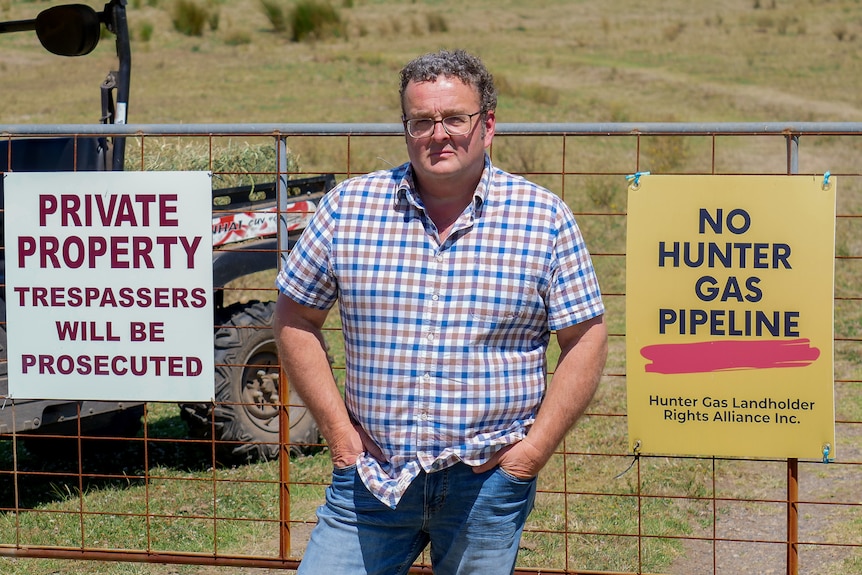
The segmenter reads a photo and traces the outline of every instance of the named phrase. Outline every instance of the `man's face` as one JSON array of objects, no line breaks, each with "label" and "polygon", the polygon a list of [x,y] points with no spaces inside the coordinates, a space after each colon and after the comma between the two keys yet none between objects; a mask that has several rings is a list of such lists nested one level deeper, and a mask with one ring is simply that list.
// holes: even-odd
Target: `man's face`
[{"label": "man's face", "polygon": [[[469,133],[462,135],[450,136],[440,122],[436,123],[430,135],[418,139],[406,134],[408,155],[421,185],[428,185],[433,181],[440,182],[466,175],[477,177],[484,165],[484,152],[493,139],[495,122],[494,111],[488,111],[485,115],[472,115]],[[406,119],[429,118],[436,120],[459,114],[473,114],[481,110],[480,99],[477,90],[452,77],[440,77],[434,82],[410,82],[403,92],[403,106]]]}]

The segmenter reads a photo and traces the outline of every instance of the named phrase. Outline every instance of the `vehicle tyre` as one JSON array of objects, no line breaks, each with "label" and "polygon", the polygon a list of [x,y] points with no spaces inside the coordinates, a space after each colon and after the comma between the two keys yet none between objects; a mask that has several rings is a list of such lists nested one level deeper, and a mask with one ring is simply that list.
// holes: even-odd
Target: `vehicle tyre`
[{"label": "vehicle tyre", "polygon": [[[279,427],[278,414],[280,399],[278,386],[279,370],[278,354],[272,328],[275,302],[254,302],[235,304],[225,309],[215,333],[215,404],[181,404],[181,413],[193,436],[208,438],[214,435],[217,445],[217,456],[224,464],[274,459],[279,455]],[[288,399],[289,409],[291,454],[310,453],[319,448],[320,435],[318,425],[292,389]]]}]

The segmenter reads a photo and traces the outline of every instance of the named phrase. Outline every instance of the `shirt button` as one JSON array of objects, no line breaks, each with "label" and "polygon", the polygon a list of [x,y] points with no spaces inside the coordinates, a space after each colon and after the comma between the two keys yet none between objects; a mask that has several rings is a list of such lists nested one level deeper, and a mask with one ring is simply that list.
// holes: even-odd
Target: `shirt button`
[{"label": "shirt button", "polygon": [[422,413],[419,415],[419,419],[422,421],[427,421],[428,419],[428,414],[426,413]]},{"label": "shirt button", "polygon": [[438,301],[439,299],[439,295],[437,294],[433,294],[431,298],[434,301]]},{"label": "shirt button", "polygon": [[426,337],[428,341],[433,341],[435,337],[434,333],[428,333]]},{"label": "shirt button", "polygon": [[438,263],[443,261],[443,256],[438,254],[438,255],[435,256],[435,259]]}]

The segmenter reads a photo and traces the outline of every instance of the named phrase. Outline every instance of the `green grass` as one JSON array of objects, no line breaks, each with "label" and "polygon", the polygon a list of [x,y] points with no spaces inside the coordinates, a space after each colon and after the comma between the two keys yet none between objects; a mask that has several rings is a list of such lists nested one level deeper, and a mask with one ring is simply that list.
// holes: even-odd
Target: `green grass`
[{"label": "green grass", "polygon": [[195,170],[212,171],[214,175],[213,187],[217,189],[274,182],[277,171],[292,173],[299,169],[297,156],[288,150],[285,166],[277,166],[277,151],[275,138],[267,137],[240,140],[220,139],[210,142],[201,139],[193,140],[170,137],[127,138],[126,151],[126,171],[141,171]]},{"label": "green grass", "polygon": [[291,29],[291,39],[295,42],[309,40],[316,41],[342,37],[347,34],[341,18],[340,12],[330,4],[313,0],[300,0],[293,8],[290,15]]},{"label": "green grass", "polygon": [[[84,481],[80,484],[73,475],[78,466],[76,462],[44,462],[28,456],[25,448],[18,449],[24,507],[31,507],[39,512],[0,515],[0,532],[7,534],[0,542],[10,544],[9,535],[17,533],[19,544],[76,548],[82,544],[90,548],[139,552],[174,551],[211,554],[217,549],[220,554],[278,556],[279,469],[277,461],[227,468],[212,465],[205,446],[169,441],[186,435],[174,404],[150,404],[148,414],[149,458],[144,458],[142,442],[124,443],[114,448],[109,456],[92,454],[83,458]],[[324,454],[313,458],[298,458],[293,463],[293,482],[322,484],[329,476],[328,456]],[[320,487],[302,485],[294,488],[293,521],[313,521],[313,513],[322,493]],[[3,573],[14,575],[31,572],[33,561],[14,561],[0,559]],[[115,573],[115,563],[94,563],[86,568],[86,573]],[[0,459],[7,470],[11,442],[4,441]],[[140,566],[127,572],[172,573],[165,565],[146,572]],[[9,478],[4,475],[2,482],[7,505]],[[55,561],[38,561],[44,566],[57,565]]]}]

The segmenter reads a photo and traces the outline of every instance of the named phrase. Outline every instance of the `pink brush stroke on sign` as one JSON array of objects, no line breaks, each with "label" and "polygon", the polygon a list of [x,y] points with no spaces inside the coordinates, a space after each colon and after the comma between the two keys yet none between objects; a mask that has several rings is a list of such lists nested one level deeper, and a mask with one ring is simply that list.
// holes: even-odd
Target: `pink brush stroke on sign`
[{"label": "pink brush stroke on sign", "polygon": [[726,340],[681,344],[664,344],[647,346],[641,349],[641,355],[652,362],[645,366],[645,372],[668,374],[703,373],[718,371],[796,367],[805,367],[817,360],[820,355],[820,349],[810,346],[810,339],[801,339],[774,341],[746,341]]}]

